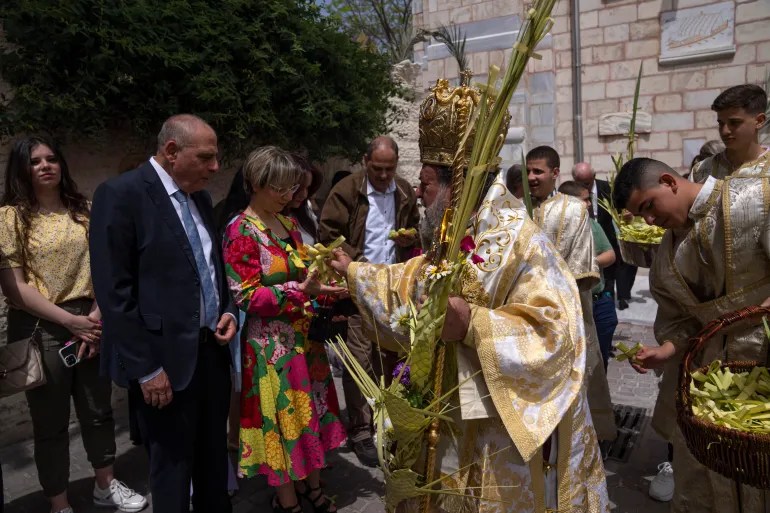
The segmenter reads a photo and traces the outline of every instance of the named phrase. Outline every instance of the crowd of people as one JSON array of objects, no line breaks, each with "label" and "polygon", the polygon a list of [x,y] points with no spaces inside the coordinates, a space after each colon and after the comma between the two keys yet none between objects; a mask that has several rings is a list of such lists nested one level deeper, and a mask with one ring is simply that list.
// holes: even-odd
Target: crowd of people
[{"label": "crowd of people", "polygon": [[[111,397],[113,381],[129,390],[133,435],[149,453],[149,482],[155,512],[232,512],[233,473],[245,479],[262,474],[275,491],[271,506],[276,513],[300,513],[303,500],[317,513],[338,511],[320,476],[330,452],[347,443],[364,466],[378,466],[370,404],[347,371],[342,380],[349,422],[343,425],[325,340],[339,333],[356,360],[373,376],[389,378],[402,355],[375,341],[374,331],[387,332],[393,293],[419,301],[417,263],[432,246],[450,198],[454,149],[424,156],[417,188],[398,176],[399,145],[387,135],[371,140],[360,172],[338,174],[323,204],[312,203],[324,175],[305,157],[274,146],[263,146],[247,155],[225,199],[215,207],[205,187],[220,165],[215,129],[196,115],[180,114],[168,118],[159,131],[155,156],[98,187],[91,202],[79,192],[62,153],[52,141],[34,136],[15,141],[8,159],[0,217],[0,285],[9,305],[8,341],[40,335],[46,384],[27,391],[39,481],[53,513],[73,513],[68,498],[70,397],[75,408],[87,457],[94,470],[93,503],[129,512],[144,510],[148,500],[116,478],[113,471],[116,449]],[[659,306],[654,328],[659,347],[643,347],[632,366],[639,372],[663,367],[663,379],[652,425],[670,444],[668,455],[650,489],[651,497],[672,502],[673,511],[734,511],[741,496],[744,511],[764,511],[764,498],[753,489],[736,487],[692,458],[676,425],[673,407],[677,370],[687,339],[718,314],[770,300],[768,229],[770,157],[757,136],[765,121],[766,94],[759,86],[743,85],[726,90],[713,101],[723,145],[711,140],[694,159],[687,177],[654,158],[635,158],[625,164],[612,188],[585,162],[574,165],[571,179],[560,184],[560,155],[550,146],[533,147],[522,166],[513,166],[489,182],[484,207],[469,230],[476,243],[497,252],[497,268],[474,264],[459,296],[450,298],[442,340],[457,345],[457,358],[483,369],[483,377],[468,382],[494,400],[483,413],[464,418],[465,404],[454,411],[459,431],[442,457],[443,487],[468,491],[469,497],[447,496],[437,501],[442,511],[509,511],[500,504],[516,504],[515,511],[573,508],[608,511],[609,503],[598,441],[615,439],[617,432],[606,375],[619,309],[627,308],[637,268],[621,260],[614,220],[598,203],[611,198],[617,207],[667,230],[650,275],[651,292]],[[734,359],[765,360],[761,332],[753,327],[732,335],[725,346]],[[326,280],[311,268],[306,247],[342,238],[329,263],[345,281]],[[60,350],[75,344],[77,363],[61,359]],[[525,178],[533,207],[531,220],[523,205]],[[228,449],[237,453],[235,473]]]}]

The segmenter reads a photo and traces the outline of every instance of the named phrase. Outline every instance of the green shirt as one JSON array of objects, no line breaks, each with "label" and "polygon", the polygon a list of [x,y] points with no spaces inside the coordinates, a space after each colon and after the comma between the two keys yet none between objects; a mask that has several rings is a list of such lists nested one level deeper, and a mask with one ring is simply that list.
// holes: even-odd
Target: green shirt
[{"label": "green shirt", "polygon": [[[613,249],[606,235],[601,227],[594,218],[590,219],[592,232],[594,243],[594,256],[597,256],[607,251]],[[604,281],[603,272],[600,268],[600,281],[592,290],[592,294],[600,294],[604,289],[605,285]]]}]

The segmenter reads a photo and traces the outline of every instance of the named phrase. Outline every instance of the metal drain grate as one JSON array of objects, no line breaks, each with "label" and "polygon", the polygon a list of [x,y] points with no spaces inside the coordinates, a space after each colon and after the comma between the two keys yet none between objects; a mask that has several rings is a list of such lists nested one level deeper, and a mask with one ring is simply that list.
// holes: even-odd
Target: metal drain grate
[{"label": "metal drain grate", "polygon": [[622,462],[626,462],[634,448],[645,423],[647,409],[627,405],[615,404],[613,410],[616,424],[618,428],[618,435],[616,439],[612,441],[601,442],[600,447],[603,458]]}]

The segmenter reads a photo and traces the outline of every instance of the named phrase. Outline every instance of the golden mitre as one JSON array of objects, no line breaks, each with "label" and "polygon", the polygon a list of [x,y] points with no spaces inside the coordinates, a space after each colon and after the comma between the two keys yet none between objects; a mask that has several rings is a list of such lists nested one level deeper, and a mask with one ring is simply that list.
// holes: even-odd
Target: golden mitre
[{"label": "golden mitre", "polygon": [[[419,137],[420,159],[422,163],[448,167],[452,166],[456,151],[463,137],[474,110],[480,102],[482,94],[477,88],[469,86],[472,74],[469,69],[461,72],[461,84],[457,87],[450,87],[447,79],[438,79],[435,86],[430,89],[430,95],[421,103],[419,123]],[[498,137],[495,154],[499,153],[505,140],[511,117],[507,114]],[[466,142],[466,148],[463,167],[467,167],[468,162],[475,137],[475,126]],[[489,105],[490,111],[493,104],[491,101]]]}]

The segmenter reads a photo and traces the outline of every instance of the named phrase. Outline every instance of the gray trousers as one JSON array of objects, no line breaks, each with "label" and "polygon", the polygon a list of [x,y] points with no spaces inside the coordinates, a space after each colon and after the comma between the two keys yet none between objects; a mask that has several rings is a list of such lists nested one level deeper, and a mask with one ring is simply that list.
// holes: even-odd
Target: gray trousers
[{"label": "gray trousers", "polygon": [[[81,429],[81,436],[89,462],[96,470],[113,464],[116,450],[111,400],[111,381],[99,375],[99,357],[81,361],[72,368],[65,367],[57,351],[72,337],[66,328],[48,321],[40,320],[38,327],[42,336],[43,345],[42,352],[44,369],[47,380],[46,384],[25,392],[32,420],[34,436],[34,455],[39,481],[46,496],[51,497],[66,491],[69,480],[69,434],[70,398],[72,398]],[[18,309],[10,309],[8,316],[8,341],[14,341],[29,337],[38,321],[37,317]],[[70,301],[57,306],[77,315],[86,315],[92,304],[91,299]]]},{"label": "gray trousers", "polygon": [[[379,382],[379,376],[384,375],[386,384],[390,383],[393,370],[398,360],[397,354],[386,350],[380,350],[377,346],[365,332],[361,315],[353,315],[348,318],[347,345],[357,360],[369,374]],[[372,437],[372,412],[366,400],[353,379],[345,369],[342,381],[349,422],[347,431],[349,440],[354,443]]]}]

